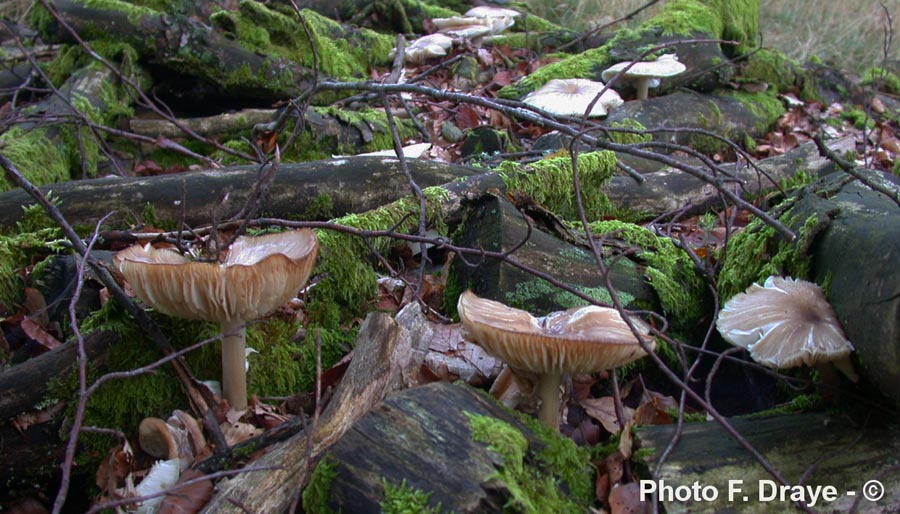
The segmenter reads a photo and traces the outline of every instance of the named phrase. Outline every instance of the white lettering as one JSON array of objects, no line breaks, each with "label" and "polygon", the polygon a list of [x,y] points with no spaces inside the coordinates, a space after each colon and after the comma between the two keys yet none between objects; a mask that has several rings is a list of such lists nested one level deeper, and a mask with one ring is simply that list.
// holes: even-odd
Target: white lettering
[{"label": "white lettering", "polygon": [[735,502],[735,495],[740,494],[742,491],[741,487],[743,483],[743,480],[728,480],[728,502]]},{"label": "white lettering", "polygon": [[644,502],[653,500],[651,495],[657,490],[657,482],[652,480],[640,480],[640,501]]},{"label": "white lettering", "polygon": [[760,502],[766,502],[776,500],[784,502],[788,501],[795,502],[803,502],[809,507],[815,507],[820,500],[829,502],[836,501],[838,494],[836,486],[806,485],[780,485],[772,480],[763,479],[759,481],[759,493],[758,498]]}]

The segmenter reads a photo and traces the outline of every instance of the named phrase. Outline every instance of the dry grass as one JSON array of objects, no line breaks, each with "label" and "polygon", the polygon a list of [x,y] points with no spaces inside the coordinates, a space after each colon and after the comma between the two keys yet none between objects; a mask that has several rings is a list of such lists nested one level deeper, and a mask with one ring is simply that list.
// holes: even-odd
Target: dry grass
[{"label": "dry grass", "polygon": [[[887,18],[883,6],[892,15],[895,33],[900,31],[900,0],[857,0],[852,2],[829,0],[762,0],[760,23],[764,46],[780,50],[802,62],[817,57],[840,68],[859,72],[870,66],[881,66]],[[574,30],[581,30],[609,17],[618,18],[638,8],[646,2],[642,0],[567,0],[559,3],[548,0],[526,0],[535,13]],[[900,32],[895,36],[888,58],[897,61],[900,44]],[[638,15],[637,21],[652,15],[657,5]]]}]

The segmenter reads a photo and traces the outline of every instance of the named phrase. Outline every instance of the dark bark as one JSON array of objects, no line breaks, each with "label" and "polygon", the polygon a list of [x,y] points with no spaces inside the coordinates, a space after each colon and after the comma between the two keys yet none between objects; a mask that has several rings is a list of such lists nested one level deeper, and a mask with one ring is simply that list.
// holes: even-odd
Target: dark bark
[{"label": "dark bark", "polygon": [[[51,351],[12,367],[0,373],[0,388],[4,393],[0,397],[0,419],[8,419],[35,406],[43,400],[48,386],[48,377],[64,377],[72,367],[77,356],[77,347],[74,341],[69,342]],[[84,346],[89,362],[94,366],[101,364],[107,349],[118,341],[118,335],[105,332],[98,332],[85,337]]]}]

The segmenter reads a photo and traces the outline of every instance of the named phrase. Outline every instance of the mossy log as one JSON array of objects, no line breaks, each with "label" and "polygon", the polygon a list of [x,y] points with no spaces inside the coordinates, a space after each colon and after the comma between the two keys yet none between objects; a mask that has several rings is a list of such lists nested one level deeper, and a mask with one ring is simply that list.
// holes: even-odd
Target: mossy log
[{"label": "mossy log", "polygon": [[[417,506],[422,513],[427,506],[439,512],[472,513],[507,512],[510,505],[521,506],[522,512],[539,512],[525,507],[527,501],[516,495],[541,494],[541,485],[533,483],[505,483],[521,477],[503,469],[531,466],[539,470],[535,477],[524,475],[535,481],[548,480],[560,497],[570,496],[573,488],[560,474],[563,456],[554,454],[555,466],[546,462],[539,456],[548,444],[539,435],[487,396],[466,385],[438,382],[394,393],[353,426],[328,453],[326,462],[333,466],[334,477],[324,501],[332,511],[346,514],[380,512],[388,501],[388,488],[416,491],[424,501]],[[478,440],[471,420],[479,415],[502,422],[520,434],[525,448],[517,461],[497,446]],[[540,512],[576,512],[565,508],[577,506],[584,498],[569,504],[560,503],[557,510]],[[586,468],[572,472],[588,478],[590,471]],[[492,435],[503,437],[499,430]]]},{"label": "mossy log", "polygon": [[[165,221],[177,221],[183,216],[186,223],[196,226],[210,224],[216,216],[222,222],[241,209],[259,176],[257,166],[236,166],[228,168],[140,178],[104,178],[56,184],[42,188],[45,194],[52,190],[53,197],[58,199],[60,210],[70,223],[77,225],[92,225],[99,218],[113,211],[118,213],[108,221],[113,226],[122,222],[140,223],[142,213],[147,205],[151,206],[157,219]],[[289,218],[326,219],[373,209],[411,193],[410,185],[401,170],[397,158],[373,157],[350,157],[309,163],[281,164],[262,211],[266,215]],[[414,179],[422,187],[438,185],[475,173],[475,169],[421,160],[408,160],[408,165]],[[11,226],[21,219],[23,206],[31,205],[34,201],[23,191],[17,190],[0,194],[0,225]],[[221,204],[227,196],[227,205]]]},{"label": "mossy log", "polygon": [[[51,95],[30,107],[27,111],[35,120],[22,123],[0,135],[0,151],[10,159],[27,179],[37,185],[63,181],[78,177],[90,176],[96,173],[99,149],[92,139],[91,132],[74,124],[49,124],[40,117],[65,118],[80,114],[94,123],[105,124],[109,122],[109,112],[120,107],[114,104],[124,94],[112,71],[98,66],[88,66],[73,73],[59,88],[59,95]],[[12,186],[3,175],[0,179],[0,189],[7,190]]]},{"label": "mossy log", "polygon": [[[292,61],[269,54],[262,55],[235,42],[192,17],[168,14],[122,2],[114,3],[97,3],[73,0],[57,0],[52,3],[62,18],[83,40],[104,40],[132,45],[141,57],[153,64],[164,66],[175,72],[200,79],[203,84],[221,89],[231,95],[238,95],[246,99],[284,99],[296,96],[312,87],[314,80],[313,70]],[[42,13],[44,23],[38,28],[46,41],[56,43],[76,43],[72,34],[47,13]]]},{"label": "mossy log", "polygon": [[[835,310],[848,338],[855,346],[862,379],[866,385],[900,405],[900,274],[897,267],[900,262],[900,206],[890,199],[855,180],[848,183],[846,174],[836,173],[808,187],[791,212],[802,220],[814,212],[830,213],[830,221],[826,229],[818,236],[812,249],[813,259],[812,273],[819,284],[828,284],[826,295]],[[861,170],[865,177],[896,193],[900,191],[900,180],[878,172]]]},{"label": "mossy log", "polygon": [[[897,425],[859,426],[840,418],[818,412],[769,417],[730,419],[730,423],[792,485],[835,487],[836,497],[828,502],[820,496],[814,506],[808,488],[805,494],[808,506],[815,512],[852,512],[851,506],[858,501],[858,512],[900,512],[900,475],[896,471],[897,457],[900,453]],[[779,483],[716,422],[687,423],[672,451],[666,458],[658,474],[643,477],[655,483],[681,489],[680,497],[662,498],[667,513],[798,513],[791,496],[797,494],[794,488],[783,499],[779,496],[769,499]],[[636,441],[641,449],[637,452],[649,470],[653,471],[675,435],[674,424],[637,428]],[[884,498],[874,502],[864,498],[864,483],[877,478],[884,485]],[[717,493],[716,498],[705,501],[698,494],[689,494],[694,484]],[[740,489],[729,496],[729,480],[732,487]]]},{"label": "mossy log", "polygon": [[[550,275],[562,282],[600,301],[610,303],[611,299],[593,254],[583,247],[572,244],[546,232],[539,226],[528,227],[535,222],[526,219],[510,202],[500,197],[488,196],[470,209],[456,238],[456,244],[496,252],[507,252],[518,246],[512,256],[517,262]],[[470,266],[458,259],[453,262],[450,279],[458,290],[471,289],[477,294],[539,315],[585,304],[584,300],[555,288],[542,279],[512,265],[489,257],[476,265]],[[625,258],[608,259],[611,282],[619,293],[624,304],[630,308],[649,308],[658,307],[655,293],[646,283],[639,265]],[[474,256],[468,256],[467,261],[472,264]]]},{"label": "mossy log", "polygon": [[431,338],[431,329],[416,303],[412,303],[402,310],[395,319],[384,313],[371,313],[361,327],[356,341],[352,360],[338,388],[316,424],[311,427],[312,435],[307,430],[270,448],[266,454],[254,461],[253,466],[258,469],[218,483],[213,497],[202,512],[221,514],[238,514],[250,511],[276,514],[286,512],[294,495],[304,487],[316,463],[324,453],[361,418],[390,392],[408,385],[421,365],[428,342]]}]

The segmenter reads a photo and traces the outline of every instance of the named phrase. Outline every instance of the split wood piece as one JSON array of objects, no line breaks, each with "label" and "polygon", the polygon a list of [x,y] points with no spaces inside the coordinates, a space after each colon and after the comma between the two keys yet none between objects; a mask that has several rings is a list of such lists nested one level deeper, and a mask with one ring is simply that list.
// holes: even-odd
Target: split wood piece
[{"label": "split wood piece", "polygon": [[[806,472],[813,471],[803,480],[806,486],[834,486],[838,493],[837,499],[829,502],[821,501],[811,507],[818,512],[849,512],[854,501],[860,496],[859,512],[900,512],[900,475],[894,469],[900,450],[897,426],[855,426],[842,419],[819,413],[804,413],[776,417],[732,419],[728,422],[794,486]],[[756,512],[796,512],[790,501],[758,501],[760,492],[769,493],[773,484],[780,485],[716,422],[687,423],[674,450],[667,458],[659,474],[649,478],[655,481],[665,480],[666,486],[691,488],[693,484],[714,488],[719,496],[712,501],[676,500],[662,502],[669,514],[732,512],[738,514]],[[644,462],[652,472],[673,437],[675,425],[660,425],[636,428],[636,440],[642,450],[639,454],[649,453]],[[874,503],[862,498],[863,484],[878,477],[884,486],[885,498]],[[742,491],[729,502],[729,480],[736,480]],[[854,496],[847,495],[847,491],[856,491]]]},{"label": "split wood piece", "polygon": [[408,385],[420,367],[429,340],[431,328],[416,304],[410,304],[397,315],[396,320],[384,313],[371,313],[360,329],[356,342],[352,361],[328,406],[320,417],[311,440],[308,432],[303,432],[270,448],[268,453],[252,462],[250,466],[265,469],[258,471],[250,471],[219,483],[214,496],[202,512],[222,514],[241,514],[248,511],[278,514],[287,511],[296,489],[304,486],[317,461],[352,425],[380,402],[390,392]]}]

